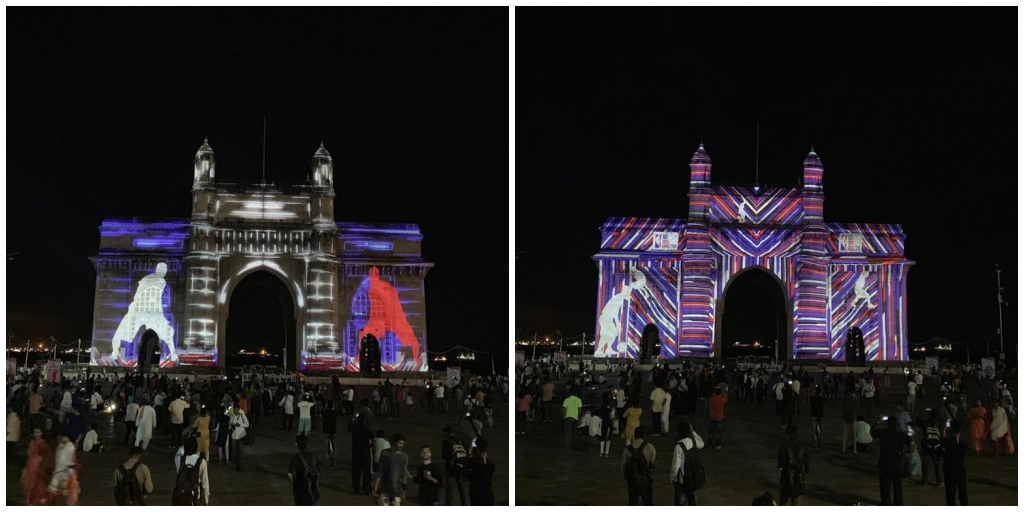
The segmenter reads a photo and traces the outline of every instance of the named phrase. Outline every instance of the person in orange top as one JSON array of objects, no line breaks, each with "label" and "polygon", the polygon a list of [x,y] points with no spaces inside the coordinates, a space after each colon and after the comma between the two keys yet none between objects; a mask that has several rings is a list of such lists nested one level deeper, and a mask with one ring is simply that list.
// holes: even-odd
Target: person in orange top
[{"label": "person in orange top", "polygon": [[970,409],[968,414],[968,418],[973,446],[977,454],[981,453],[986,431],[986,425],[988,418],[988,410],[982,405],[982,401],[978,400],[974,408]]},{"label": "person in orange top", "polygon": [[48,461],[52,460],[53,456],[48,444],[42,437],[42,429],[34,428],[32,436],[32,440],[29,445],[27,464],[23,471],[21,482],[27,505],[39,505],[46,499],[46,479],[45,470]]},{"label": "person in orange top", "polygon": [[246,398],[246,394],[236,394],[236,399],[238,403],[238,407],[246,414],[247,418],[249,414],[249,406],[248,402]]},{"label": "person in orange top", "polygon": [[709,439],[709,446],[714,446],[716,450],[721,448],[722,425],[724,421],[724,406],[728,402],[728,398],[722,394],[722,388],[716,387],[713,395],[710,399],[710,413],[711,425]]},{"label": "person in orange top", "polygon": [[532,403],[532,397],[524,386],[521,390],[520,396],[516,402],[516,434],[525,434],[526,417]]}]

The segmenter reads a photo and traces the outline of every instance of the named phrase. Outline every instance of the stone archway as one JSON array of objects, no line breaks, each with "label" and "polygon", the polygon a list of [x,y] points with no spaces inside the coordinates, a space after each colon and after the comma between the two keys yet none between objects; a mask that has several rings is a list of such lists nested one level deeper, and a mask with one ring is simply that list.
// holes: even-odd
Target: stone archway
[{"label": "stone archway", "polygon": [[[732,342],[731,338],[727,337],[734,322],[743,320],[734,318],[738,312],[730,311],[728,299],[737,284],[752,284],[762,289],[770,301],[763,306],[771,309],[775,324],[770,341],[778,344],[778,360],[792,360],[792,305],[786,295],[785,287],[781,280],[764,267],[751,266],[735,274],[725,286],[723,294],[716,307],[718,314],[715,324],[714,358],[721,359],[730,354],[728,343]],[[773,356],[775,353],[766,353]]]}]

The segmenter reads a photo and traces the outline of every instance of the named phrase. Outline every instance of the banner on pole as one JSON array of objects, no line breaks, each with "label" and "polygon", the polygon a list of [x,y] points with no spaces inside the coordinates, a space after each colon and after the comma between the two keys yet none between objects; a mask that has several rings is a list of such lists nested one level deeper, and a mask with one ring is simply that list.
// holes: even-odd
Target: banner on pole
[{"label": "banner on pole", "polygon": [[9,359],[11,358],[7,359],[7,374],[9,375],[13,375],[16,373],[17,369],[17,364],[16,359]]},{"label": "banner on pole", "polygon": [[567,352],[561,351],[554,353],[553,360],[555,364],[563,364],[567,362]]},{"label": "banner on pole", "polygon": [[926,356],[926,367],[930,372],[934,368],[939,369],[939,356]]},{"label": "banner on pole", "polygon": [[525,366],[525,352],[523,351],[518,351],[514,354],[516,354],[516,365],[517,367],[521,367]]},{"label": "banner on pole", "polygon": [[457,382],[461,382],[461,367],[447,367],[447,373],[446,382],[449,387],[454,387]]},{"label": "banner on pole", "polygon": [[45,369],[46,380],[50,382],[59,382],[61,378],[61,359],[51,359],[47,361]]},{"label": "banner on pole", "polygon": [[982,370],[984,375],[989,378],[994,378],[996,369],[995,358],[982,358]]}]

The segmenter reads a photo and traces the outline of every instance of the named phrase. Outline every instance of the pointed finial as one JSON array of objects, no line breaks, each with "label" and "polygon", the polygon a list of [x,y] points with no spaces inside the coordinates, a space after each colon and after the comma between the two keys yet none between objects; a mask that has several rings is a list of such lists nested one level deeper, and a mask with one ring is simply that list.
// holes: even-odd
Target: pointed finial
[{"label": "pointed finial", "polygon": [[811,146],[810,153],[815,153],[816,155],[815,150],[813,143]]}]

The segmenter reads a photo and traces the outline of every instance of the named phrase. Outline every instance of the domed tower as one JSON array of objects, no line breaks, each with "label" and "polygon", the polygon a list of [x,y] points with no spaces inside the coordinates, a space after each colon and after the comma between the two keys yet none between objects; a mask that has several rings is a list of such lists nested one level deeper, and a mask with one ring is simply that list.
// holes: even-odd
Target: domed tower
[{"label": "domed tower", "polygon": [[803,162],[803,202],[805,222],[809,224],[819,224],[823,222],[823,205],[824,197],[822,184],[823,176],[823,168],[822,163],[812,146],[810,152],[805,158]]},{"label": "domed tower", "polygon": [[712,165],[711,160],[702,143],[701,143],[691,159],[690,163],[689,212],[689,222],[705,222],[708,218],[708,210],[710,203],[710,177]]},{"label": "domed tower", "polygon": [[329,153],[326,149],[322,141],[320,146],[313,156],[311,167],[312,185],[316,187],[330,188],[333,192],[333,162]]},{"label": "domed tower", "polygon": [[321,242],[317,249],[333,254],[337,232],[334,216],[333,161],[322,141],[320,146],[314,154],[311,163],[311,182],[312,188],[310,200],[310,219],[313,225],[315,233],[319,234]]},{"label": "domed tower", "polygon": [[214,153],[206,137],[204,141],[197,151],[194,158],[194,181],[192,193],[193,197],[192,219],[196,221],[207,220],[214,216],[214,205],[216,201],[214,184],[216,163]]},{"label": "domed tower", "polygon": [[204,141],[197,151],[194,158],[194,189],[202,188],[211,184],[215,178],[215,166],[216,164],[213,150],[208,143],[208,139],[204,137]]}]

